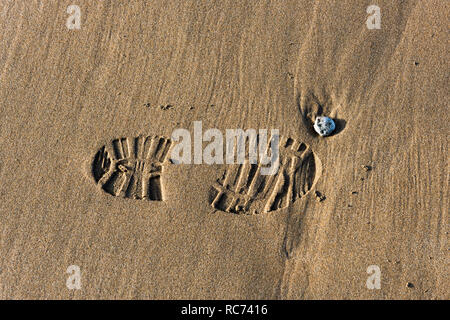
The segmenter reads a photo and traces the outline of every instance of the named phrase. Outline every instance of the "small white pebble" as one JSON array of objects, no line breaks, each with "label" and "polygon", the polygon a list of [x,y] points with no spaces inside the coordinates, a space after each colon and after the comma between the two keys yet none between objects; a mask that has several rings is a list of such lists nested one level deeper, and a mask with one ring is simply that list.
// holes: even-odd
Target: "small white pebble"
[{"label": "small white pebble", "polygon": [[335,127],[336,127],[334,122],[331,118],[323,116],[318,116],[320,117],[317,117],[314,124],[314,128],[317,133],[321,136],[327,136],[331,134],[335,129]]}]

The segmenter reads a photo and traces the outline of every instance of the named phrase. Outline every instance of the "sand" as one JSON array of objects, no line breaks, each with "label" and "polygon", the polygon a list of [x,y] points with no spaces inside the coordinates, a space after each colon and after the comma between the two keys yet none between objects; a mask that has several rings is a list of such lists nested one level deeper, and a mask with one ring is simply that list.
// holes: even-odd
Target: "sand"
[{"label": "sand", "polygon": [[[449,69],[448,36],[450,4],[446,1],[376,1],[381,10],[381,29],[366,28],[368,1],[86,1],[2,1],[0,10],[0,299],[449,299],[448,252],[448,82]],[[193,131],[193,121],[202,121],[203,129],[276,128],[284,138],[307,148],[309,160],[298,158],[308,165],[300,186],[305,191],[293,198],[282,187],[278,194],[283,200],[266,212],[232,212],[216,197],[219,189],[229,192],[221,179],[224,170],[236,170],[232,165],[174,165],[162,156],[152,199],[138,199],[140,190],[120,191],[120,183],[95,179],[95,170],[109,169],[104,162],[120,160],[112,145],[119,139],[134,145],[135,137],[169,137],[177,127]],[[321,138],[312,130],[311,121],[321,113],[337,120],[337,131],[331,137]],[[73,2],[81,8],[81,29],[67,29],[67,7]],[[67,288],[68,266],[77,265],[81,271],[81,290]],[[380,289],[367,288],[368,266],[377,266],[381,272]],[[109,158],[99,155],[94,166],[96,154],[105,145]],[[127,173],[118,168],[117,181]]]}]

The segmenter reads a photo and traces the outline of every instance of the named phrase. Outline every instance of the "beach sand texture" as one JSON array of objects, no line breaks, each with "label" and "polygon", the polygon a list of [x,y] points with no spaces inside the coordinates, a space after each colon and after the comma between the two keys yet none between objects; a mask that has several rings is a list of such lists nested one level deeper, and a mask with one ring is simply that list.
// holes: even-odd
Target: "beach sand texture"
[{"label": "beach sand texture", "polygon": [[[419,299],[449,299],[448,213],[449,53],[449,1],[311,1],[195,1],[18,1],[0,0],[0,299]],[[202,121],[203,129],[278,129],[283,139],[282,160],[300,168],[293,189],[284,187],[289,182],[263,180],[268,189],[251,187],[254,165],[176,165],[167,160],[173,130],[181,127],[193,131],[193,121]],[[311,125],[318,114],[335,118],[337,130],[331,137],[318,137]],[[81,268],[81,291],[66,288],[67,268],[73,264]],[[381,29],[368,30],[366,8],[374,3],[381,8]],[[81,8],[81,29],[67,29],[67,7],[73,4]],[[369,290],[366,285],[368,266],[377,265],[381,271],[381,289]],[[237,198],[250,206],[242,209],[229,203]],[[292,174],[287,165],[279,176]]]}]

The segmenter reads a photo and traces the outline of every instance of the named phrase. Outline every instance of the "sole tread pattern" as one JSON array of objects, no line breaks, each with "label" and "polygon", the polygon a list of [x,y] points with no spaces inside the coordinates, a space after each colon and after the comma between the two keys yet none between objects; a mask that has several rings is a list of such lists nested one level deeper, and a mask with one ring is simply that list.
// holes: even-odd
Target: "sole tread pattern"
[{"label": "sole tread pattern", "polygon": [[159,136],[139,136],[135,138],[121,138],[113,140],[110,146],[104,146],[96,153],[92,166],[92,172],[95,180],[102,188],[106,192],[114,196],[136,199],[142,199],[158,201],[164,201],[163,189],[161,182],[161,175],[163,170],[163,166],[167,161],[171,144],[171,140],[167,138]]}]

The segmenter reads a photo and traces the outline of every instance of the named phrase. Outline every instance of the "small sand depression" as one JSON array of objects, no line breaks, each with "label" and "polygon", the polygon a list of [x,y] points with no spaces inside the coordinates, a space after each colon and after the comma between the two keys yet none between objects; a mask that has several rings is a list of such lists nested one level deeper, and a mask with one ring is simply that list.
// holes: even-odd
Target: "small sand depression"
[{"label": "small sand depression", "polygon": [[291,138],[281,137],[280,142],[280,166],[277,173],[273,175],[261,175],[261,165],[246,163],[238,165],[229,165],[223,174],[213,186],[211,202],[211,206],[216,209],[227,212],[241,214],[250,214],[265,213],[288,207],[298,199],[303,197],[309,192],[320,176],[321,166],[320,161],[314,154],[310,147],[299,141]]}]

